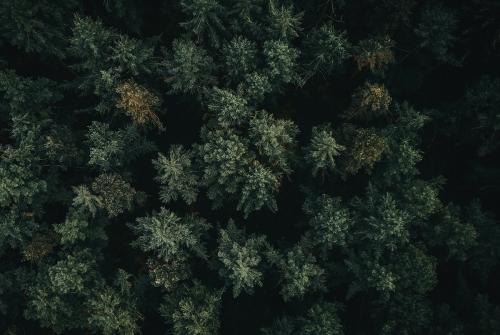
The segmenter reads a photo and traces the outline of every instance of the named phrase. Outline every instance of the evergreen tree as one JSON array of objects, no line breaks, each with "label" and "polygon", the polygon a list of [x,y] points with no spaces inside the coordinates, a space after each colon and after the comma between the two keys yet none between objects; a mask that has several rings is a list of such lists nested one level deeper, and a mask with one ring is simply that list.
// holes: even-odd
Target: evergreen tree
[{"label": "evergreen tree", "polygon": [[202,238],[210,226],[201,218],[194,216],[187,216],[182,219],[172,212],[162,207],[159,212],[155,212],[150,216],[139,218],[137,220],[137,225],[131,226],[138,236],[138,239],[133,244],[146,252],[153,252],[157,257],[167,261],[180,257],[191,254],[204,257],[206,253]]},{"label": "evergreen tree", "polygon": [[312,166],[312,173],[315,177],[320,171],[323,177],[328,172],[334,172],[336,167],[336,157],[340,155],[345,149],[345,147],[337,143],[330,125],[322,125],[324,126],[313,127],[310,143],[306,150],[306,159]]},{"label": "evergreen tree", "polygon": [[172,93],[181,93],[198,94],[202,92],[207,86],[215,84],[215,76],[212,74],[215,69],[215,65],[211,56],[202,48],[190,40],[182,39],[175,39],[172,44],[172,51],[168,53],[162,67],[164,68],[164,79],[170,84]]},{"label": "evergreen tree", "polygon": [[162,315],[168,322],[172,324],[174,334],[179,335],[183,334],[206,335],[217,333],[220,327],[219,314],[221,299],[221,291],[213,290],[196,281],[191,287],[187,287],[176,295],[167,298],[166,304],[162,305],[160,311]]},{"label": "evergreen tree", "polygon": [[171,146],[168,158],[159,152],[158,158],[152,162],[158,172],[156,179],[162,186],[160,192],[160,197],[165,204],[180,198],[188,204],[192,203],[196,200],[198,193],[198,187],[199,181],[197,176],[193,170],[192,161],[192,156],[191,152],[185,150],[182,146]]},{"label": "evergreen tree", "polygon": [[220,229],[219,243],[217,255],[222,265],[219,273],[232,288],[233,296],[236,297],[243,291],[250,294],[253,293],[254,288],[258,286],[262,286],[262,279],[263,275],[262,270],[262,253],[266,245],[265,238],[261,236],[257,237],[252,236],[245,238],[244,232],[235,227],[234,222],[230,222],[226,229]]}]

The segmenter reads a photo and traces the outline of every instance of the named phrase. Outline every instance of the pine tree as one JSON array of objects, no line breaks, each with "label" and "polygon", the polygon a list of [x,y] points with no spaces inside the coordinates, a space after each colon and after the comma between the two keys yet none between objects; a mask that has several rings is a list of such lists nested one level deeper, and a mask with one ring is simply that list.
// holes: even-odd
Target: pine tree
[{"label": "pine tree", "polygon": [[353,47],[353,56],[359,71],[367,69],[376,74],[383,74],[387,67],[394,62],[395,58],[392,49],[394,45],[394,41],[387,36],[382,36],[373,38],[361,40],[358,44]]},{"label": "pine tree", "polygon": [[297,63],[299,55],[299,51],[291,46],[287,43],[280,40],[269,40],[264,42],[264,46],[263,52],[272,87],[275,89],[280,89],[284,85],[299,81],[298,69],[297,68]]},{"label": "pine tree", "polygon": [[102,207],[106,211],[109,218],[115,217],[127,210],[131,210],[136,193],[135,189],[118,174],[100,174],[93,182],[91,186],[93,192],[101,199]]},{"label": "pine tree", "polygon": [[256,148],[259,154],[264,157],[270,166],[279,168],[283,172],[287,173],[291,172],[290,160],[292,151],[295,145],[296,139],[295,139],[299,132],[297,127],[292,121],[275,119],[272,115],[264,111],[256,113],[250,120],[249,125],[249,138],[251,142]]},{"label": "pine tree", "polygon": [[353,224],[353,220],[349,209],[342,205],[340,198],[332,198],[325,194],[323,194],[314,199],[308,198],[304,205],[304,211],[309,217],[309,225],[311,226],[310,237],[311,243],[327,249],[337,246],[342,246],[346,244],[348,232]]},{"label": "pine tree", "polygon": [[200,164],[202,167],[202,183],[207,189],[207,197],[213,201],[214,207],[221,207],[225,195],[234,196],[241,188],[243,181],[242,171],[246,171],[251,157],[246,144],[240,137],[232,132],[220,130],[216,131],[210,131],[205,129],[201,135],[203,143],[196,147],[197,155],[201,160]]},{"label": "pine tree", "polygon": [[339,308],[333,303],[317,303],[310,308],[307,313],[302,319],[303,324],[300,331],[300,334],[309,335],[315,334],[336,335],[343,335],[344,333],[342,324],[338,316],[338,312]]},{"label": "pine tree", "polygon": [[174,335],[190,334],[197,335],[209,335],[218,333],[220,325],[219,314],[222,291],[214,290],[207,287],[196,281],[191,287],[187,287],[177,294],[167,297],[166,303],[161,306],[160,312],[167,322],[172,324]]},{"label": "pine tree", "polygon": [[232,82],[237,82],[243,79],[247,75],[255,71],[257,63],[257,46],[253,41],[241,36],[236,36],[223,46],[223,53],[225,72]]},{"label": "pine tree", "polygon": [[279,187],[279,180],[275,174],[270,170],[257,162],[253,166],[244,177],[240,197],[238,202],[237,209],[242,211],[246,219],[250,213],[260,210],[264,206],[273,212],[277,211],[277,203],[275,197]]},{"label": "pine tree", "polygon": [[388,114],[392,99],[385,86],[368,82],[367,81],[364,85],[355,90],[352,97],[352,103],[350,108],[346,114],[347,119],[369,120]]},{"label": "pine tree", "polygon": [[253,293],[255,287],[262,286],[262,262],[263,264],[262,253],[266,245],[265,237],[259,236],[251,236],[246,238],[244,232],[240,230],[230,221],[226,229],[221,229],[219,238],[217,255],[219,260],[222,264],[219,273],[225,280],[228,286],[232,287],[233,297],[238,297],[243,290],[249,294]]},{"label": "pine tree", "polygon": [[152,151],[155,147],[151,142],[140,135],[136,127],[130,125],[124,129],[111,130],[109,124],[95,121],[88,128],[87,138],[90,149],[90,158],[88,164],[99,168],[104,171],[114,170],[125,166],[137,158],[141,155]]},{"label": "pine tree", "polygon": [[352,147],[346,146],[348,149],[346,150],[347,156],[345,169],[348,174],[356,174],[360,169],[365,168],[368,173],[381,158],[387,147],[386,140],[383,136],[379,135],[375,129],[367,128],[363,128],[357,129],[347,128],[347,133],[350,138]]},{"label": "pine tree", "polygon": [[341,68],[341,67],[350,55],[350,45],[346,38],[346,34],[337,30],[331,22],[320,26],[319,28],[312,30],[305,40],[304,45],[306,61],[307,67],[312,68],[311,75],[317,72],[324,76],[328,76]]},{"label": "pine tree", "polygon": [[87,298],[92,288],[98,284],[99,277],[96,271],[96,265],[94,256],[87,250],[83,250],[74,254],[69,253],[54,264],[46,266],[39,270],[33,286],[29,287],[27,293],[28,302],[25,314],[28,319],[38,320],[42,326],[51,328],[57,333],[61,333],[73,329],[81,329],[85,327],[84,321],[87,313],[87,310],[81,302]]},{"label": "pine tree", "polygon": [[312,167],[312,173],[315,177],[319,172],[323,176],[328,172],[334,172],[336,167],[336,159],[346,148],[338,143],[334,137],[331,125],[327,125],[313,127],[310,143],[306,149],[306,159]]},{"label": "pine tree", "polygon": [[207,87],[216,83],[215,77],[213,73],[215,66],[213,59],[205,50],[190,40],[182,39],[175,39],[172,44],[172,50],[167,56],[163,64],[165,80],[171,85],[171,92],[176,93],[199,94]]},{"label": "pine tree", "polygon": [[207,107],[209,111],[213,116],[219,127],[227,128],[240,125],[248,120],[250,112],[246,99],[228,90],[216,88],[214,88],[211,93]]},{"label": "pine tree", "polygon": [[141,316],[136,306],[136,299],[131,291],[131,284],[129,280],[130,275],[123,270],[119,269],[114,280],[113,286],[105,286],[101,289],[97,290],[88,300],[89,317],[88,322],[90,327],[104,334],[112,334],[131,335],[139,333],[139,327],[137,323]]},{"label": "pine tree", "polygon": [[146,252],[151,252],[157,257],[166,261],[174,260],[177,257],[182,257],[188,255],[193,255],[201,257],[205,257],[206,252],[202,238],[210,226],[202,218],[194,216],[187,216],[182,219],[172,212],[162,207],[159,212],[155,212],[150,216],[143,217],[137,219],[137,225],[131,227],[139,237],[134,241],[134,245]]},{"label": "pine tree", "polygon": [[181,145],[171,146],[168,158],[159,152],[157,160],[152,161],[158,173],[156,180],[161,184],[160,197],[165,204],[171,201],[176,201],[179,197],[188,204],[192,204],[197,198],[199,181],[192,165],[192,153],[185,150]]},{"label": "pine tree", "polygon": [[187,32],[194,34],[198,41],[206,39],[215,46],[219,46],[219,35],[225,30],[222,18],[224,14],[224,8],[219,0],[182,0],[180,4],[183,11],[186,14],[188,19],[180,24]]},{"label": "pine tree", "polygon": [[44,55],[54,55],[61,58],[65,56],[65,26],[79,6],[78,2],[73,0],[67,1],[36,1],[24,0],[16,1],[3,1],[0,7],[0,20],[2,23],[2,29],[1,36],[11,44],[22,49],[27,52],[35,52]]},{"label": "pine tree", "polygon": [[268,15],[269,23],[269,35],[273,38],[285,40],[294,38],[298,37],[301,30],[301,24],[303,13],[296,13],[292,5],[286,6],[282,5],[280,6],[275,0],[271,0],[269,3],[269,17]]},{"label": "pine tree", "polygon": [[421,46],[427,48],[439,61],[448,62],[457,65],[461,62],[450,52],[457,38],[455,34],[458,25],[458,21],[453,11],[445,7],[442,4],[438,3],[434,5],[429,5],[424,8],[420,14],[419,22],[414,32],[421,41]]},{"label": "pine tree", "polygon": [[302,245],[298,244],[286,253],[282,258],[277,261],[277,265],[280,273],[281,288],[280,293],[284,300],[287,301],[293,298],[303,298],[305,294],[316,291],[325,289],[324,279],[325,271],[318,265],[315,257]]},{"label": "pine tree", "polygon": [[159,98],[144,88],[132,81],[127,81],[117,87],[116,90],[120,97],[118,102],[117,107],[124,109],[129,116],[130,116],[136,125],[143,126],[150,124],[160,129],[164,129],[164,128],[159,118],[155,112],[160,104]]}]

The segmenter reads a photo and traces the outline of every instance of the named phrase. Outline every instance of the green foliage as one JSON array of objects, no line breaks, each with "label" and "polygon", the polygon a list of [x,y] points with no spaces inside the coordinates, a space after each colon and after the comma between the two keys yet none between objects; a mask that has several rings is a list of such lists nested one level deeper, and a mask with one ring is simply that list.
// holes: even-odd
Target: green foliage
[{"label": "green foliage", "polygon": [[312,68],[312,72],[318,72],[325,76],[329,75],[338,70],[344,63],[350,55],[349,47],[349,42],[347,41],[345,32],[341,32],[334,28],[333,23],[322,24],[319,28],[313,30],[306,39],[304,47],[307,53],[304,55],[307,59],[307,66]]},{"label": "green foliage", "polygon": [[475,269],[476,273],[483,282],[487,281],[491,273],[491,271],[498,263],[500,252],[500,247],[496,242],[499,237],[500,239],[500,229],[491,214],[486,212],[481,208],[481,204],[476,200],[470,204],[466,210],[465,217],[465,221],[473,226],[477,234],[477,241],[472,252],[472,268]]},{"label": "green foliage", "polygon": [[53,229],[60,235],[60,239],[62,244],[70,244],[85,240],[88,236],[89,230],[89,223],[90,219],[83,211],[73,210],[68,213],[64,222],[60,224],[56,224]]},{"label": "green foliage", "polygon": [[114,283],[114,287],[106,286],[96,292],[90,297],[88,302],[89,316],[88,321],[90,326],[103,334],[112,334],[131,335],[139,333],[139,328],[137,322],[141,317],[135,305],[135,298],[131,290],[131,284],[129,280],[130,275],[120,269],[117,273]]},{"label": "green foliage", "polygon": [[418,147],[420,143],[419,132],[424,125],[428,121],[428,117],[417,111],[406,103],[394,105],[391,112],[397,118],[394,124],[385,128],[384,132],[384,136],[387,140],[387,149],[383,169],[383,178],[387,183],[392,184],[402,183],[403,180],[418,175],[417,163],[423,159],[422,152]]},{"label": "green foliage", "polygon": [[124,166],[137,158],[142,154],[146,153],[152,150],[154,146],[151,142],[145,139],[140,135],[135,127],[129,125],[126,129],[111,130],[109,124],[95,121],[88,128],[87,138],[90,148],[90,158],[88,164],[99,168],[104,171],[110,171]]},{"label": "green foliage", "polygon": [[250,112],[247,106],[247,101],[242,97],[231,92],[232,91],[216,88],[214,88],[210,96],[209,102],[207,107],[210,113],[213,114],[218,126],[226,128],[227,127],[238,126],[245,122],[248,118]]},{"label": "green foliage", "polygon": [[225,70],[228,76],[232,81],[236,82],[254,71],[256,67],[257,53],[257,48],[255,43],[242,36],[237,36],[229,41],[228,43],[223,46],[223,54]]},{"label": "green foliage", "polygon": [[154,45],[149,41],[145,42],[136,40],[119,34],[113,29],[109,29],[99,20],[94,20],[76,15],[73,23],[72,34],[70,38],[69,53],[76,58],[76,62],[73,66],[80,75],[73,84],[83,93],[98,96],[99,100],[94,109],[101,113],[110,114],[116,114],[117,93],[116,88],[119,84],[131,77],[143,76],[158,73],[159,65],[154,54]]},{"label": "green foliage", "polygon": [[192,152],[185,150],[181,145],[175,145],[170,148],[168,158],[159,152],[158,157],[153,163],[158,173],[156,180],[161,184],[160,195],[161,200],[165,203],[175,201],[180,198],[189,205],[195,202],[198,194],[198,190],[199,180],[193,169],[192,162]]},{"label": "green foliage", "polygon": [[114,217],[128,210],[131,210],[136,193],[135,189],[118,174],[100,174],[93,182],[91,186],[93,192],[101,199],[102,207],[106,211],[109,218]]},{"label": "green foliage", "polygon": [[205,257],[205,248],[203,244],[202,238],[210,226],[203,219],[195,216],[187,216],[182,219],[172,212],[162,207],[159,212],[155,212],[150,216],[143,217],[137,219],[137,225],[131,227],[139,237],[133,244],[146,252],[151,252],[158,257],[166,261],[172,260],[190,253],[201,257]]},{"label": "green foliage", "polygon": [[215,45],[219,45],[219,38],[218,33],[224,31],[224,27],[221,16],[223,17],[224,9],[219,0],[182,0],[180,4],[183,11],[187,16],[187,20],[180,23],[180,26],[184,28],[187,32],[194,34],[199,41],[206,38]]},{"label": "green foliage", "polygon": [[267,75],[257,72],[253,72],[247,75],[246,75],[242,82],[238,86],[238,91],[241,96],[245,96],[249,102],[256,104],[262,102],[267,94],[272,91],[272,88],[270,80]]},{"label": "green foliage", "polygon": [[347,298],[350,299],[353,295],[362,291],[374,290],[383,296],[386,297],[395,291],[396,287],[396,275],[389,269],[388,265],[381,260],[381,252],[377,251],[372,254],[362,251],[359,255],[353,254],[349,255],[349,258],[344,261],[348,269],[353,274],[354,278],[349,287],[347,294]]},{"label": "green foliage", "polygon": [[45,327],[51,327],[57,334],[72,329],[83,328],[86,315],[86,307],[80,302],[88,296],[89,292],[96,284],[97,277],[95,260],[92,254],[87,250],[74,254],[69,254],[61,259],[53,265],[43,267],[39,272],[33,286],[29,287],[27,294],[28,301],[25,313],[27,318],[37,320]]},{"label": "green foliage", "polygon": [[277,210],[277,204],[275,198],[275,194],[277,193],[279,186],[279,181],[275,174],[267,168],[256,162],[250,169],[244,178],[240,198],[237,207],[237,209],[242,211],[246,219],[250,213],[260,210],[264,206],[273,212]]},{"label": "green foliage", "polygon": [[175,258],[173,258],[166,261],[155,259],[149,259],[148,264],[149,276],[151,277],[152,285],[157,287],[161,287],[170,292],[177,288],[178,284],[183,281],[189,279],[192,275],[191,270],[190,270],[187,257],[179,255]]},{"label": "green foliage", "polygon": [[297,245],[285,254],[285,255],[277,264],[281,276],[282,286],[280,293],[284,300],[287,301],[293,298],[303,298],[305,294],[319,290],[325,289],[324,279],[325,271],[318,265],[314,256],[301,245]]},{"label": "green foliage", "polygon": [[173,334],[178,335],[188,334],[199,335],[209,335],[218,333],[220,325],[219,314],[222,292],[210,289],[196,281],[193,286],[185,289],[176,296],[168,297],[166,304],[162,305],[160,311],[162,315],[173,326]]},{"label": "green foliage", "polygon": [[459,64],[459,61],[450,53],[450,49],[453,47],[456,40],[455,32],[458,25],[458,21],[453,11],[445,7],[439,3],[427,6],[421,12],[418,25],[415,29],[415,33],[421,41],[421,46],[426,48],[439,60],[445,62],[449,62],[453,64]]},{"label": "green foliage", "polygon": [[46,190],[47,186],[45,181],[40,179],[38,175],[40,170],[34,154],[34,149],[33,138],[26,138],[20,143],[19,147],[5,146],[0,146],[1,151],[0,170],[0,207],[10,207],[11,205],[23,203],[30,204],[34,201],[35,197]]},{"label": "green foliage", "polygon": [[299,51],[291,46],[287,43],[280,40],[270,40],[265,42],[263,52],[267,68],[267,73],[270,77],[272,86],[279,89],[282,85],[294,82],[298,82],[299,78],[297,70],[297,62],[299,55]]},{"label": "green foliage", "polygon": [[465,102],[466,112],[468,117],[463,121],[468,122],[472,119],[477,125],[477,135],[481,141],[478,149],[478,154],[482,156],[493,153],[498,147],[498,132],[500,128],[500,114],[498,110],[498,105],[500,102],[500,79],[484,76],[478,82],[467,90],[465,97]]},{"label": "green foliage", "polygon": [[267,328],[261,329],[261,334],[264,335],[293,335],[296,327],[294,320],[288,317],[280,317],[274,321],[271,327]]},{"label": "green foliage", "polygon": [[268,113],[264,111],[258,113],[250,120],[249,127],[249,138],[252,144],[256,147],[259,154],[264,157],[271,166],[276,167],[287,173],[291,172],[290,161],[290,152],[293,148],[295,144],[295,139],[299,131],[295,124],[289,120],[278,120]]},{"label": "green foliage", "polygon": [[332,198],[325,194],[323,194],[314,199],[308,198],[304,205],[304,212],[309,216],[309,225],[311,226],[310,237],[311,243],[330,250],[333,246],[342,246],[346,244],[347,237],[350,227],[353,225],[350,210],[342,205],[340,198]]},{"label": "green foliage", "polygon": [[500,332],[500,324],[499,320],[500,314],[500,308],[494,305],[489,302],[487,297],[483,295],[478,295],[475,301],[475,306],[476,314],[479,318],[479,327],[478,331],[482,334],[494,334]]},{"label": "green foliage", "polygon": [[428,237],[430,245],[445,245],[447,249],[447,258],[455,258],[459,260],[464,261],[468,258],[467,254],[469,249],[476,245],[477,241],[477,234],[476,230],[472,224],[467,222],[463,222],[461,218],[460,208],[457,205],[449,204],[440,211],[437,224],[436,223],[428,233],[433,235]]},{"label": "green foliage", "polygon": [[386,248],[392,251],[396,250],[400,245],[407,242],[409,233],[408,228],[410,219],[407,212],[399,208],[394,196],[389,193],[384,194],[371,185],[369,185],[367,191],[366,198],[355,198],[352,204],[356,210],[353,220],[362,225],[362,229],[358,234],[358,239],[371,241],[380,247]]},{"label": "green foliage", "polygon": [[67,1],[53,1],[9,0],[3,1],[0,7],[0,19],[2,26],[0,36],[11,44],[22,49],[27,52],[34,52],[42,54],[53,55],[60,57],[64,57],[65,38],[65,26],[68,20],[67,13],[78,9],[78,2],[73,0]]},{"label": "green foliage", "polygon": [[88,18],[79,16],[75,16],[72,31],[72,36],[70,40],[70,52],[85,60],[77,67],[83,71],[88,72],[95,70],[103,70],[104,62],[106,62],[105,57],[112,40],[116,37],[116,33],[105,28],[101,21],[94,21]]},{"label": "green foliage", "polygon": [[269,3],[269,27],[268,27],[270,34],[273,38],[285,40],[294,38],[298,37],[301,30],[301,24],[303,13],[296,13],[292,5],[288,6],[280,5],[275,0],[271,0]]},{"label": "green foliage", "polygon": [[99,208],[102,208],[103,205],[102,200],[99,196],[91,193],[87,186],[83,185],[79,185],[81,186],[73,187],[73,189],[75,196],[73,199],[73,203],[72,203],[75,208],[80,208],[85,210],[93,216],[95,216]]},{"label": "green foliage", "polygon": [[281,317],[275,320],[271,328],[262,329],[260,334],[267,335],[271,335],[316,334],[341,335],[344,333],[342,324],[338,315],[339,308],[335,303],[319,302],[310,307],[304,315],[297,318],[285,317]]},{"label": "green foliage", "polygon": [[315,334],[336,335],[344,335],[342,324],[338,316],[338,307],[332,303],[319,303],[312,306],[308,311],[306,317],[303,318],[303,325],[301,328],[300,334],[309,335]]},{"label": "green foliage", "polygon": [[436,271],[437,261],[434,257],[428,255],[422,250],[412,246],[408,250],[398,255],[398,259],[394,266],[398,274],[398,279],[396,284],[401,289],[418,294],[424,294],[431,291],[435,286],[437,282],[437,275]]},{"label": "green foliage", "polygon": [[306,149],[306,160],[312,165],[312,173],[315,177],[319,172],[323,176],[328,172],[334,172],[336,167],[336,159],[345,149],[345,147],[337,143],[336,138],[335,140],[331,126],[329,124],[316,127],[313,127],[310,143]]},{"label": "green foliage", "polygon": [[226,281],[228,285],[232,287],[233,296],[236,297],[243,291],[249,294],[253,293],[255,287],[262,286],[262,279],[263,275],[262,270],[262,254],[263,250],[266,246],[266,242],[263,236],[245,238],[244,232],[236,227],[233,222],[230,222],[226,229],[221,229],[219,238],[217,255],[222,265],[219,273]]},{"label": "green foliage", "polygon": [[196,147],[202,166],[202,183],[207,189],[207,194],[208,198],[214,201],[214,207],[220,207],[225,194],[233,195],[240,190],[243,179],[242,171],[246,171],[249,164],[249,153],[247,147],[240,137],[232,132],[203,130],[201,136],[204,143]]},{"label": "green foliage", "polygon": [[215,84],[215,78],[212,74],[215,68],[212,57],[202,48],[190,40],[180,39],[175,39],[172,44],[172,50],[167,56],[163,64],[165,80],[169,83],[173,93],[182,93],[197,94],[201,93],[203,89],[210,85]]}]

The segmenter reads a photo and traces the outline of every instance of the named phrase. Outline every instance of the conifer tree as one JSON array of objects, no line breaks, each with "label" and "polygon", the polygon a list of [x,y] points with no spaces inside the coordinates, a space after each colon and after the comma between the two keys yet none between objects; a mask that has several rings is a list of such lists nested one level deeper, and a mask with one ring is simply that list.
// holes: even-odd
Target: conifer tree
[{"label": "conifer tree", "polygon": [[253,293],[255,287],[262,286],[262,262],[263,264],[262,254],[266,246],[265,238],[261,236],[251,236],[246,239],[244,232],[235,227],[234,222],[229,222],[227,229],[220,229],[219,244],[217,254],[220,261],[223,265],[219,271],[220,274],[232,288],[233,296],[236,297],[243,291],[250,294]]},{"label": "conifer tree", "polygon": [[337,143],[336,139],[334,137],[332,129],[330,125],[321,125],[323,126],[313,127],[310,143],[306,150],[306,159],[312,166],[312,173],[315,177],[319,172],[323,176],[328,172],[334,172],[337,165],[336,160],[339,155],[345,150],[345,147]]},{"label": "conifer tree", "polygon": [[160,312],[165,319],[171,324],[175,335],[187,334],[200,335],[210,335],[218,332],[220,325],[219,317],[222,292],[211,289],[196,281],[191,287],[186,287],[175,295],[167,297],[166,303],[161,306]]},{"label": "conifer tree", "polygon": [[176,200],[180,198],[189,205],[197,199],[199,181],[192,165],[192,153],[185,150],[182,146],[178,145],[170,148],[169,154],[168,158],[159,152],[158,158],[152,162],[158,172],[156,179],[162,186],[160,192],[160,197],[165,204]]}]

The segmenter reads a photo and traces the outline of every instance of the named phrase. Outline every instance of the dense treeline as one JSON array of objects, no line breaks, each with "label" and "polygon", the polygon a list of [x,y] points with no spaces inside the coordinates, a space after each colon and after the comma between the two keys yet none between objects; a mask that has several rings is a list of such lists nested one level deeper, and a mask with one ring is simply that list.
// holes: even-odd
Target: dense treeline
[{"label": "dense treeline", "polygon": [[485,0],[450,1],[390,0],[201,0],[157,1],[0,0],[0,334],[260,334],[264,335],[417,334],[500,334],[500,227],[499,223],[500,167],[495,159],[500,154],[500,2]]}]

